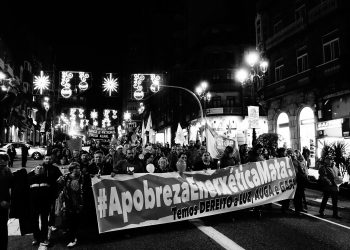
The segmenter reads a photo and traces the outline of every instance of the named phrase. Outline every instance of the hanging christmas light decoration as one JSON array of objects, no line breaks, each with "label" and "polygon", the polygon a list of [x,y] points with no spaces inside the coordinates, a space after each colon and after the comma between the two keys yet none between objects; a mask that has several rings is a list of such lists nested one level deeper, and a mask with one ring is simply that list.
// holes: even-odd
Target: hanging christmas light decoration
[{"label": "hanging christmas light decoration", "polygon": [[145,76],[142,74],[134,74],[134,82],[133,86],[135,90],[133,95],[136,100],[142,100],[144,96],[144,95],[142,84],[143,80],[144,82]]},{"label": "hanging christmas light decoration", "polygon": [[118,84],[118,79],[112,77],[112,73],[109,73],[109,76],[105,78],[104,77],[103,90],[104,92],[108,92],[109,94],[110,97],[112,93],[113,92],[117,92]]},{"label": "hanging christmas light decoration", "polygon": [[111,111],[110,109],[104,109],[104,118],[108,118]]},{"label": "hanging christmas light decoration", "polygon": [[79,77],[81,81],[80,82],[78,86],[80,90],[84,91],[88,89],[88,82],[87,84],[86,79],[90,78],[89,77],[89,74],[84,72],[79,72]]},{"label": "hanging christmas light decoration", "polygon": [[73,77],[73,73],[68,71],[62,71],[61,78],[61,84],[63,87],[61,91],[61,93],[62,97],[67,98],[69,98],[72,94],[71,86],[70,81]]},{"label": "hanging christmas light decoration", "polygon": [[34,80],[33,82],[34,86],[34,90],[39,90],[41,95],[43,94],[43,90],[48,90],[49,88],[50,83],[49,76],[44,75],[42,70],[41,72],[40,70],[40,75],[38,76],[34,76]]},{"label": "hanging christmas light decoration", "polygon": [[142,114],[144,112],[145,108],[144,104],[143,104],[141,101],[140,106],[138,110],[139,114]]},{"label": "hanging christmas light decoration", "polygon": [[91,110],[90,117],[93,119],[97,119],[98,118],[98,114],[95,109],[92,111]]},{"label": "hanging christmas light decoration", "polygon": [[117,110],[112,110],[112,114],[113,112],[112,117],[113,119],[117,119],[118,115],[117,117]]},{"label": "hanging christmas light decoration", "polygon": [[151,74],[150,77],[151,75],[151,79],[152,83],[150,87],[150,90],[155,93],[159,91],[160,80],[160,76],[155,74]]},{"label": "hanging christmas light decoration", "polygon": [[98,122],[97,120],[98,116],[98,112],[94,109],[92,112],[91,110],[90,117],[93,121],[93,126],[98,126]]},{"label": "hanging christmas light decoration", "polygon": [[84,118],[84,109],[79,108],[78,110],[79,112],[79,116],[78,114],[79,118]]}]

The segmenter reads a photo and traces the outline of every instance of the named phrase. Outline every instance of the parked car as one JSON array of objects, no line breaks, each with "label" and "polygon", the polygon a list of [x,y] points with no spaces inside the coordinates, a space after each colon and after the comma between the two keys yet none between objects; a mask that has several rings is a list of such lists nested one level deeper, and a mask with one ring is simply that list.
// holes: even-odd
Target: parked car
[{"label": "parked car", "polygon": [[22,145],[26,145],[29,149],[28,152],[28,156],[33,158],[35,160],[41,159],[46,155],[47,149],[46,147],[40,146],[33,146],[29,144],[25,143],[18,142],[14,142],[12,143],[8,143],[4,144],[0,147],[0,151],[7,152],[8,147],[12,144],[15,148],[16,152],[16,158],[21,158],[22,156]]}]

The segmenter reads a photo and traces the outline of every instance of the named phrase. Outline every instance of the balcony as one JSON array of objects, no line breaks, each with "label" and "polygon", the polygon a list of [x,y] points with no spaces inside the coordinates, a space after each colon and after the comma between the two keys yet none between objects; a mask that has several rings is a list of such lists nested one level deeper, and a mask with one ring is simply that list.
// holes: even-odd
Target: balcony
[{"label": "balcony", "polygon": [[283,41],[289,37],[302,30],[305,28],[305,24],[303,19],[299,19],[295,21],[288,25],[278,32],[271,37],[266,40],[266,48],[269,49]]},{"label": "balcony", "polygon": [[309,23],[315,22],[317,20],[321,18],[327,14],[333,11],[338,8],[337,0],[327,0],[325,1],[324,1],[312,9],[310,11],[308,15]]},{"label": "balcony", "polygon": [[310,84],[310,74],[311,74],[310,70],[306,70],[306,71],[287,77],[279,81],[271,83],[258,91],[258,95],[262,96],[265,101],[284,94],[295,90],[304,88]]}]

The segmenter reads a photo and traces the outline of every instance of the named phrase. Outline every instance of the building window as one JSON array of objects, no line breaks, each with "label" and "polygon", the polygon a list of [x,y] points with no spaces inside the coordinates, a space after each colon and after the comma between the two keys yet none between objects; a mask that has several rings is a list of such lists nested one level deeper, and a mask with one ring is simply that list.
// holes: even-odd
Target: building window
[{"label": "building window", "polygon": [[214,108],[219,107],[221,107],[221,97],[219,96],[215,96],[217,97],[213,97],[212,102]]},{"label": "building window", "polygon": [[306,9],[305,5],[303,5],[301,6],[295,10],[295,20],[297,21],[301,19],[303,19],[304,20],[306,16]]},{"label": "building window", "polygon": [[339,48],[339,38],[337,38],[330,41],[323,43],[323,56],[324,62],[332,61],[333,60],[339,58],[340,51]]},{"label": "building window", "polygon": [[229,107],[233,107],[235,102],[234,101],[234,97],[232,96],[227,96],[226,101],[226,105]]},{"label": "building window", "polygon": [[277,62],[276,60],[275,67],[275,80],[276,82],[282,80],[283,78],[283,71],[284,65],[282,60],[278,60]]},{"label": "building window", "polygon": [[297,51],[297,72],[299,73],[304,71],[308,69],[308,54],[306,49],[306,45],[305,47],[301,48]]}]

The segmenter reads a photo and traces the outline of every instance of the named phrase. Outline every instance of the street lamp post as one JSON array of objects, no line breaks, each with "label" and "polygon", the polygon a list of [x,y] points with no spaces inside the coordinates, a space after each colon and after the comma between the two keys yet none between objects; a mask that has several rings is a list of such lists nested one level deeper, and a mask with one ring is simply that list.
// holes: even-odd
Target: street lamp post
[{"label": "street lamp post", "polygon": [[[45,125],[46,127],[47,118],[48,110],[50,109],[49,98],[50,97],[44,97],[44,101],[43,104],[45,111]],[[49,127],[51,128],[52,139],[53,141],[53,133],[52,126]],[[45,143],[47,143],[47,136],[45,136]]]},{"label": "street lamp post", "polygon": [[[255,84],[263,79],[268,68],[268,63],[262,56],[258,51],[254,50],[248,52],[245,57],[245,61],[248,66],[248,67],[241,68],[236,71],[236,81],[237,79],[240,83],[241,81],[242,86],[246,84],[251,84],[252,86],[252,95],[254,98],[254,102],[256,101],[255,98],[256,91],[255,86]],[[257,138],[256,137],[256,128],[255,126],[251,129],[253,129],[252,134],[252,145],[254,146],[256,143]]]},{"label": "street lamp post", "polygon": [[[206,103],[210,101],[211,99],[211,94],[208,90],[208,84],[206,81],[202,81],[199,86],[197,86],[195,91],[200,99],[201,100],[203,100],[204,113],[204,117],[206,117]],[[207,123],[205,120],[205,127],[206,139],[207,141]],[[208,150],[208,145],[207,148]],[[207,145],[207,142],[206,143]]]},{"label": "street lamp post", "polygon": [[206,115],[206,103],[211,101],[211,94],[208,90],[208,83],[205,81],[204,81],[200,83],[200,85],[196,87],[196,90],[195,90],[201,101],[202,100],[203,100],[204,114],[205,117]]}]

